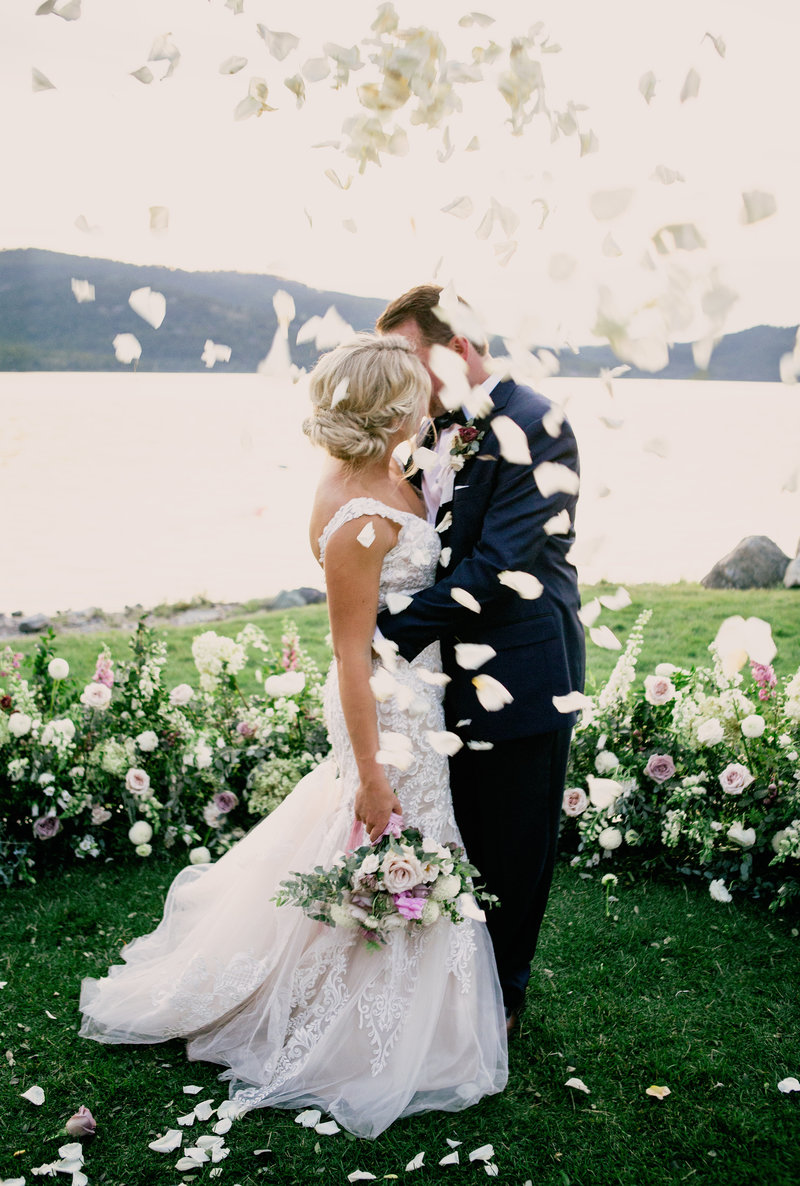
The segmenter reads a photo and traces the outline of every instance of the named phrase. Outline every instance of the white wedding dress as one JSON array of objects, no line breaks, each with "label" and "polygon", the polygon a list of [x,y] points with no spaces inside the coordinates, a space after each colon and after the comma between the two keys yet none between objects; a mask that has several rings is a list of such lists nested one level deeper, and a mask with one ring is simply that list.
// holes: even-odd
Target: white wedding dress
[{"label": "white wedding dress", "polygon": [[[334,662],[325,685],[325,707],[334,756],[304,778],[280,806],[213,865],[187,867],[173,880],[158,928],[123,949],[124,965],[113,966],[105,978],[82,982],[82,1036],[108,1043],[150,1043],[185,1036],[189,1058],[223,1064],[232,1097],[244,1107],[320,1108],[353,1134],[374,1138],[399,1117],[427,1110],[459,1111],[506,1086],[507,1054],[503,1004],[486,923],[466,919],[458,925],[442,919],[430,927],[390,932],[385,947],[369,952],[357,932],[310,921],[296,906],[276,906],[272,899],[282,878],[329,864],[348,845],[358,775],[342,712]],[[425,733],[443,729],[442,689],[420,679],[420,671],[440,671],[439,643],[430,646],[410,664],[398,658],[396,680],[414,690],[412,709],[401,713],[394,699],[376,704],[380,729],[406,734],[413,742],[414,760],[393,779],[406,823],[443,842],[460,840],[449,795],[447,758],[432,750]],[[321,550],[341,524],[374,513],[400,524],[398,543],[386,556],[381,574],[381,605],[389,592],[412,592],[432,583],[439,551],[439,537],[427,522],[366,497],[343,505],[322,533]]]}]

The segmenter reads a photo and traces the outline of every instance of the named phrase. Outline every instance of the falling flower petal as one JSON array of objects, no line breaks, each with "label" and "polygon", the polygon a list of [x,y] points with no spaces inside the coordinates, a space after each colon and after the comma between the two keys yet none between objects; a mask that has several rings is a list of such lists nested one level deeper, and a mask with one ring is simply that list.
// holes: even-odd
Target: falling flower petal
[{"label": "falling flower petal", "polygon": [[533,471],[533,477],[543,497],[547,498],[556,493],[577,494],[580,486],[579,476],[576,472],[563,464],[545,461],[539,464]]},{"label": "falling flower petal", "polygon": [[602,611],[599,599],[594,598],[578,611],[578,616],[584,626],[591,627],[600,615]]},{"label": "falling flower petal", "polygon": [[326,1122],[320,1123],[315,1126],[315,1131],[321,1135],[333,1135],[341,1131],[340,1128],[335,1121],[331,1120]]},{"label": "falling flower petal", "polygon": [[665,185],[670,185],[679,182],[684,182],[685,178],[679,171],[670,169],[663,165],[658,165],[651,177]]},{"label": "falling flower petal", "polygon": [[663,459],[669,456],[669,444],[662,438],[652,438],[643,443],[642,447],[644,451],[650,453]]},{"label": "falling flower petal", "polygon": [[440,565],[445,568],[449,566],[452,554],[452,547],[446,547],[441,550],[439,560]]},{"label": "falling flower petal", "polygon": [[38,1085],[33,1085],[28,1090],[21,1094],[21,1098],[25,1099],[37,1106],[43,1105],[45,1098],[45,1094],[42,1088]]},{"label": "falling flower petal", "polygon": [[617,258],[623,254],[622,250],[616,242],[610,232],[605,237],[601,248],[602,254],[608,258]]},{"label": "falling flower petal", "polygon": [[149,1143],[148,1147],[156,1152],[167,1153],[172,1152],[181,1146],[183,1139],[183,1133],[178,1129],[169,1129],[163,1136]]},{"label": "falling flower petal", "polygon": [[446,731],[427,731],[425,735],[427,740],[430,745],[437,753],[448,756],[452,756],[462,748],[464,744],[457,734],[444,730]]},{"label": "falling flower petal", "polygon": [[327,57],[319,57],[307,60],[302,66],[302,74],[306,81],[313,83],[321,81],[330,75],[330,64]]},{"label": "falling flower petal", "polygon": [[786,1094],[793,1092],[800,1092],[800,1082],[796,1077],[790,1076],[780,1081],[777,1085],[778,1090],[783,1093]]},{"label": "falling flower petal", "polygon": [[166,312],[166,300],[163,294],[154,291],[146,286],[131,292],[128,302],[130,306],[138,315],[155,329],[159,328],[164,320]]},{"label": "falling flower petal", "polygon": [[475,1149],[469,1153],[469,1161],[490,1161],[494,1156],[494,1149],[491,1144],[487,1144]]},{"label": "falling flower petal", "polygon": [[493,677],[485,674],[480,674],[472,678],[472,682],[476,689],[478,699],[484,709],[489,712],[498,711],[513,701],[513,697],[508,691],[505,686]]},{"label": "falling flower petal", "polygon": [[141,355],[142,351],[140,344],[134,335],[125,333],[116,335],[112,344],[114,348],[116,357],[118,361],[124,364],[128,364],[139,359]]},{"label": "falling flower petal", "polygon": [[623,788],[621,784],[613,779],[599,778],[592,775],[587,775],[590,802],[599,810],[605,810],[613,804],[622,792]]},{"label": "falling flower petal", "polygon": [[227,345],[214,343],[212,339],[206,339],[203,352],[201,358],[207,368],[212,368],[216,362],[226,362],[230,361],[232,352],[231,347]]},{"label": "falling flower petal", "polygon": [[169,208],[162,206],[151,206],[149,209],[149,229],[153,232],[164,232],[168,230],[169,222]]},{"label": "falling flower petal", "polygon": [[225,75],[232,75],[237,73],[247,65],[248,59],[238,55],[232,55],[225,59],[219,66],[219,73]]},{"label": "falling flower petal", "polygon": [[39,16],[47,15],[53,13],[55,6],[56,0],[44,0],[35,11],[34,15]]},{"label": "falling flower petal", "polygon": [[475,613],[481,613],[481,608],[480,604],[474,596],[467,591],[459,587],[455,587],[450,590],[450,594],[453,599],[461,605]]},{"label": "falling flower petal", "polygon": [[533,574],[519,570],[506,570],[498,574],[498,579],[500,583],[510,588],[522,598],[528,600],[533,600],[539,598],[543,591],[543,585]]},{"label": "falling flower petal", "polygon": [[740,217],[740,221],[745,224],[751,224],[767,218],[775,214],[777,209],[777,203],[773,194],[755,190],[742,193],[743,207]]},{"label": "falling flower petal", "polygon": [[542,424],[548,435],[555,439],[561,435],[562,427],[565,417],[564,409],[559,404],[553,404],[549,411],[543,417]]},{"label": "falling flower petal", "polygon": [[399,685],[392,675],[383,667],[379,667],[369,678],[369,684],[373,695],[376,701],[380,703],[384,703],[390,699],[397,693]]},{"label": "falling flower petal", "polygon": [[646,1089],[646,1094],[655,1098],[662,1100],[671,1093],[669,1087],[665,1086],[652,1085]]},{"label": "falling flower petal", "polygon": [[424,446],[420,446],[412,452],[411,459],[415,466],[423,472],[438,465],[438,456],[436,452]]},{"label": "falling flower petal", "polygon": [[[298,72],[294,75],[284,79],[284,86],[288,89],[295,95],[297,108],[302,107],[305,102],[306,96],[305,80]],[[332,174],[340,188],[348,188],[348,186],[343,186],[336,176],[333,170],[326,170],[326,177]],[[310,215],[309,222],[311,222]]]},{"label": "falling flower petal", "polygon": [[589,1094],[590,1090],[582,1080],[578,1078],[569,1078],[564,1085],[565,1086]]},{"label": "falling flower petal", "polygon": [[455,647],[455,656],[457,664],[465,670],[476,670],[496,655],[496,650],[491,646],[484,644],[458,643]]},{"label": "falling flower petal", "polygon": [[441,1159],[438,1164],[441,1166],[459,1164],[460,1159],[458,1151],[455,1150]]},{"label": "falling flower petal", "polygon": [[67,2],[57,9],[53,9],[54,13],[66,21],[73,21],[79,19],[81,15],[81,0],[67,0]]},{"label": "falling flower petal", "polygon": [[330,408],[332,409],[347,398],[349,393],[349,379],[346,377],[337,384],[331,398]]},{"label": "falling flower petal", "polygon": [[151,70],[147,66],[143,66],[135,71],[131,72],[131,76],[146,85],[147,85],[153,82],[154,76]]},{"label": "falling flower petal", "polygon": [[302,1112],[295,1117],[295,1123],[304,1127],[311,1128],[315,1128],[317,1124],[321,1122],[321,1112],[316,1109],[309,1109]]},{"label": "falling flower petal", "polygon": [[387,608],[391,614],[396,614],[401,612],[409,606],[412,602],[412,598],[405,594],[391,592],[387,594],[386,601]]},{"label": "falling flower petal", "polygon": [[634,191],[630,188],[622,188],[615,190],[607,190],[597,191],[590,196],[590,209],[594,218],[599,221],[605,221],[615,219],[625,212],[630,204]]},{"label": "falling flower petal", "polygon": [[570,531],[571,522],[568,510],[565,507],[561,512],[547,520],[543,526],[543,530],[547,535],[564,534]]},{"label": "falling flower petal", "polygon": [[441,212],[451,214],[458,218],[465,219],[471,216],[474,209],[472,199],[468,196],[462,196],[454,200],[441,208]]},{"label": "falling flower petal", "polygon": [[169,39],[170,34],[165,34],[157,37],[154,41],[148,56],[148,61],[167,61],[169,65],[161,81],[171,76],[179,63],[181,55],[179,50]]},{"label": "falling flower petal", "polygon": [[45,91],[51,89],[56,89],[53,83],[40,71],[35,66],[32,70],[32,89],[34,92]]},{"label": "falling flower petal", "polygon": [[690,68],[686,76],[680,95],[681,104],[691,98],[696,98],[699,92],[701,79],[699,74],[694,68]]},{"label": "falling flower petal", "polygon": [[280,32],[268,30],[263,24],[257,24],[257,32],[264,40],[271,55],[279,61],[284,60],[300,43],[300,39],[289,32]]},{"label": "falling flower petal", "polygon": [[592,707],[592,699],[577,691],[573,691],[565,695],[552,697],[552,703],[558,712],[566,714]]},{"label": "falling flower petal", "polygon": [[375,540],[376,536],[375,530],[371,520],[365,526],[359,533],[356,538],[359,543],[365,548],[369,548]]},{"label": "falling flower petal", "polygon": [[95,299],[95,289],[93,285],[87,281],[73,278],[71,280],[71,289],[75,298],[78,303],[93,302]]},{"label": "falling flower petal", "polygon": [[451,677],[442,672],[433,672],[421,667],[415,671],[416,676],[424,682],[432,686],[444,687],[450,682]]},{"label": "falling flower petal", "polygon": [[448,530],[452,524],[453,520],[452,512],[449,509],[442,518],[436,525],[435,530],[441,534]]},{"label": "falling flower petal", "polygon": [[598,646],[604,649],[615,650],[621,649],[621,643],[607,626],[592,627],[589,632],[591,640]]},{"label": "falling flower petal", "polygon": [[531,460],[530,450],[525,432],[517,423],[505,415],[499,415],[492,418],[491,425],[493,430],[498,439],[501,455],[508,462],[514,464],[530,464]]},{"label": "falling flower petal", "polygon": [[587,133],[581,133],[579,138],[580,144],[580,156],[582,157],[599,151],[599,141],[594,131],[590,129]]},{"label": "falling flower petal", "polygon": [[620,586],[613,595],[600,596],[599,601],[600,605],[611,611],[617,611],[626,608],[632,604],[631,598],[627,591]]}]

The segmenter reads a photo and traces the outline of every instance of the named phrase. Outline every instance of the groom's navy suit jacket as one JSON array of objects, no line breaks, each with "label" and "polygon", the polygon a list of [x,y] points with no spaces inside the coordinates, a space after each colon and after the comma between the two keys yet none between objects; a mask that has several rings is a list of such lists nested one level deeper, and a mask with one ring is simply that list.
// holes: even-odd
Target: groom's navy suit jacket
[{"label": "groom's navy suit jacket", "polygon": [[[446,723],[466,739],[493,741],[531,736],[573,726],[577,715],[557,712],[552,697],[583,689],[585,655],[583,627],[577,615],[580,604],[576,570],[566,557],[574,539],[574,518],[577,495],[560,492],[544,497],[534,479],[534,469],[544,461],[560,463],[579,474],[578,452],[573,432],[565,420],[556,436],[548,434],[542,421],[552,404],[531,389],[509,380],[499,383],[492,392],[492,414],[474,425],[485,432],[477,451],[455,475],[453,500],[440,509],[438,523],[451,510],[453,524],[442,533],[443,547],[452,549],[448,565],[438,567],[436,583],[414,595],[410,606],[397,615],[382,611],[377,622],[384,636],[398,643],[400,654],[409,661],[433,640],[441,640],[443,668],[451,678],[445,693]],[[516,465],[503,459],[491,419],[500,414],[511,418],[526,434],[533,462]],[[488,712],[480,705],[472,679],[477,674],[493,675],[513,695],[513,701],[498,711]],[[488,643],[497,653],[476,672],[462,669],[455,661],[455,643]],[[538,599],[525,599],[497,579],[506,570],[527,572],[539,579],[544,589]],[[478,614],[453,600],[451,589],[464,589],[481,603]],[[563,533],[547,533],[544,525],[566,509],[569,526]]]}]

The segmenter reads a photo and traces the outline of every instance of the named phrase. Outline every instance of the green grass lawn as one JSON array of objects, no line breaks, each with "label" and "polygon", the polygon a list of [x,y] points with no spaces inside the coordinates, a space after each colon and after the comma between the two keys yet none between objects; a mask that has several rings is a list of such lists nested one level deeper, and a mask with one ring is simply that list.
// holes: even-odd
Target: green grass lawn
[{"label": "green grass lawn", "polygon": [[[354,1169],[413,1183],[483,1182],[484,1169],[466,1160],[470,1149],[492,1142],[500,1182],[538,1186],[671,1186],[686,1182],[706,1186],[793,1186],[800,1182],[800,1095],[777,1092],[780,1079],[800,1075],[798,931],[757,903],[715,904],[700,883],[645,879],[631,864],[622,875],[607,917],[601,869],[582,876],[564,862],[558,867],[520,1034],[512,1046],[509,1086],[504,1093],[458,1115],[431,1114],[399,1122],[373,1143],[339,1135],[324,1137],[295,1125],[293,1113],[258,1111],[236,1123],[225,1139],[232,1151],[214,1180],[207,1165],[187,1176],[173,1169],[179,1154],[156,1154],[146,1147],[200,1099],[226,1097],[213,1066],[187,1063],[180,1042],[142,1048],[104,1047],[77,1038],[79,980],[104,973],[124,942],[152,928],[176,866],[164,860],[132,865],[86,864],[36,886],[7,891],[0,926],[0,1036],[6,1052],[0,1082],[0,1178],[31,1177],[31,1168],[57,1158],[58,1130],[79,1105],[86,1104],[98,1119],[98,1136],[85,1142],[88,1182],[119,1186],[177,1186],[178,1182],[253,1184],[345,1183]],[[643,607],[654,609],[640,662],[642,676],[658,662],[703,663],[719,622],[733,613],[769,619],[779,649],[775,667],[785,675],[800,665],[800,598],[796,592],[711,593],[692,585],[631,587],[632,607],[603,617],[622,640]],[[64,635],[57,647],[80,677],[90,677],[103,635]],[[198,627],[167,630],[170,682],[195,680],[189,647]],[[304,642],[324,667],[325,606],[292,612]],[[601,684],[617,656],[590,645],[590,680]],[[449,1139],[462,1141],[460,1166],[439,1167]],[[254,616],[277,643],[284,614]],[[18,1097],[35,1082],[46,1092],[41,1108]],[[425,1168],[406,1174],[403,1167],[424,1149]],[[663,1101],[645,1094],[651,1083],[671,1088]],[[574,1075],[590,1087],[589,1095],[563,1086]],[[114,654],[123,655],[125,635],[107,636]],[[210,1122],[192,1127],[184,1144],[211,1130]],[[219,633],[235,634],[242,622],[212,624]],[[183,1095],[186,1084],[202,1085],[201,1096]]]}]

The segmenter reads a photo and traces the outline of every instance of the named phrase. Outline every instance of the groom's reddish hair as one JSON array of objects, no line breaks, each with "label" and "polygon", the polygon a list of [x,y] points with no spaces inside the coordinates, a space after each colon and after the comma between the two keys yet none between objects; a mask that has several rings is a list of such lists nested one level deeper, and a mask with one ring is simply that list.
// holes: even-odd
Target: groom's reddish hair
[{"label": "groom's reddish hair", "polygon": [[[442,287],[434,285],[419,285],[392,301],[381,314],[376,323],[377,333],[384,334],[395,332],[398,326],[409,320],[413,320],[417,325],[427,345],[441,344],[447,346],[454,337],[454,331],[450,324],[433,310],[438,306]],[[486,341],[475,341],[470,338],[471,343],[480,354],[486,354],[488,347]],[[459,297],[459,302],[469,309],[468,302]]]}]

